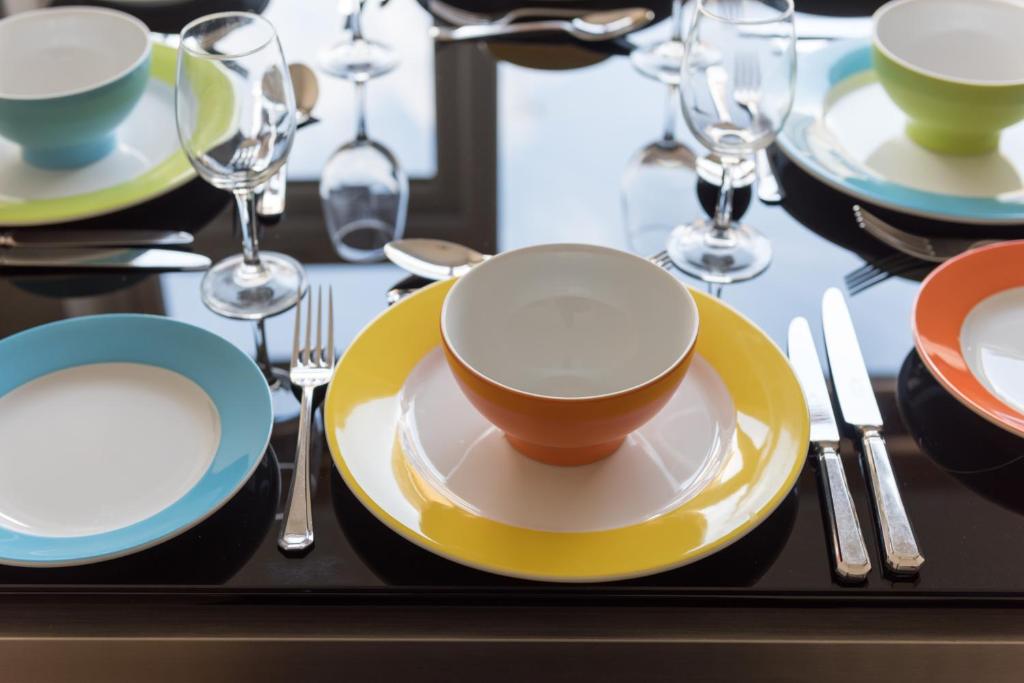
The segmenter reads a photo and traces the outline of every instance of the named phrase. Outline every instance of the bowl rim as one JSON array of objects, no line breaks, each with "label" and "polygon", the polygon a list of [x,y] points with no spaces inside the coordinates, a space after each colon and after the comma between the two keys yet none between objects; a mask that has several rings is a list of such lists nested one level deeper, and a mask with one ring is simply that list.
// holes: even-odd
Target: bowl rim
[{"label": "bowl rim", "polygon": [[70,97],[94,91],[118,81],[134,71],[149,58],[152,48],[151,33],[148,27],[143,21],[132,15],[122,11],[108,8],[75,5],[63,7],[48,7],[17,13],[0,20],[0,24],[11,24],[31,20],[40,16],[96,14],[107,15],[137,28],[144,38],[144,46],[141,52],[130,64],[113,75],[98,82],[57,92],[40,95],[20,95],[0,92],[0,100],[7,101],[39,102]]},{"label": "bowl rim", "polygon": [[[576,404],[613,399],[631,394],[656,384],[671,374],[693,354],[700,329],[700,313],[695,300],[687,285],[667,271],[647,259],[625,251],[602,246],[577,243],[553,243],[514,249],[495,255],[471,269],[467,274],[460,277],[447,293],[441,309],[440,322],[441,341],[446,350],[457,360],[460,365],[477,378],[492,386],[524,398],[568,404]],[[452,295],[475,272],[493,262],[518,254],[541,251],[557,251],[568,247],[585,251],[607,253],[620,257],[635,259],[657,270],[663,277],[668,278],[680,289],[691,313],[693,324],[688,341],[676,359],[656,375],[637,384],[610,393],[569,397],[535,393],[516,388],[495,380],[471,365],[457,352],[448,335],[446,320]]]},{"label": "bowl rim", "polygon": [[[902,67],[912,72],[942,82],[982,88],[1000,88],[1020,86],[1024,85],[1024,74],[1020,79],[1000,80],[990,80],[986,81],[945,75],[916,65],[897,55],[889,48],[883,42],[879,37],[878,28],[881,21],[895,8],[905,5],[919,3],[923,0],[890,0],[875,11],[872,16],[871,44],[887,58]],[[1015,7],[1024,12],[1024,3],[1020,0],[971,0],[963,4],[971,5],[984,2],[993,5],[1002,5]]]}]

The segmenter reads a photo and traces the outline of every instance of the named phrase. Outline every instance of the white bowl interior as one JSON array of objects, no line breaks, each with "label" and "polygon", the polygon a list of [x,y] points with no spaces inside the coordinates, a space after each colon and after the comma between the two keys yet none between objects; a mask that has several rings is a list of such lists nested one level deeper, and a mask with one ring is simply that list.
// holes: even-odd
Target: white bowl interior
[{"label": "white bowl interior", "polygon": [[470,367],[495,382],[522,392],[560,398],[575,398],[611,394],[642,385],[673,367],[695,342],[698,324],[696,302],[676,278],[642,258],[610,249],[581,245],[549,245],[507,252],[475,268],[451,289],[442,312],[442,329],[452,350]]},{"label": "white bowl interior", "polygon": [[64,96],[87,91],[115,80],[130,70],[145,57],[149,44],[148,30],[142,22],[124,13],[109,10],[73,7],[48,9],[16,14],[0,22],[0,97],[15,99],[37,99]]},{"label": "white bowl interior", "polygon": [[897,0],[880,8],[875,17],[875,37],[880,47],[892,57],[912,68],[940,78],[982,84],[1004,84],[1024,82],[1024,4],[1018,0]]}]

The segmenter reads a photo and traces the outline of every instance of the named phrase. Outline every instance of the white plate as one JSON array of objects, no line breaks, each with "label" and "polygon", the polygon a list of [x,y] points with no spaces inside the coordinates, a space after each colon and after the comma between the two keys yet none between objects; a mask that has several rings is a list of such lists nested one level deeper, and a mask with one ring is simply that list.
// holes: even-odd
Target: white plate
[{"label": "white plate", "polygon": [[992,295],[978,303],[965,318],[961,328],[960,341],[962,353],[973,375],[991,392],[1019,412],[1024,413],[1024,288],[1017,287]]},{"label": "white plate", "polygon": [[19,145],[0,137],[0,202],[20,202],[67,197],[89,193],[116,186],[141,176],[163,162],[178,151],[179,143],[176,135],[174,86],[152,78],[141,99],[128,118],[117,130],[118,145],[114,152],[97,162],[82,168],[69,171],[40,169],[22,162]]},{"label": "white plate", "polygon": [[614,457],[581,467],[554,467],[521,456],[510,445],[499,430],[482,417],[459,390],[439,348],[426,355],[408,377],[400,395],[399,433],[403,448],[416,470],[447,498],[476,515],[516,527],[555,532],[589,532],[639,524],[678,507],[701,490],[719,470],[731,446],[736,429],[735,407],[721,378],[702,357],[696,356],[679,390],[664,409],[637,432],[632,433]]},{"label": "white plate", "polygon": [[139,363],[99,363],[63,369],[37,378],[0,397],[0,432],[3,436],[0,465],[0,525],[22,533],[54,537],[73,537],[112,531],[146,519],[182,497],[198,482],[210,465],[220,442],[220,417],[211,399],[195,382],[175,372]]},{"label": "white plate", "polygon": [[806,172],[838,190],[866,202],[915,215],[974,224],[1011,224],[1024,222],[1024,122],[1003,131],[998,152],[970,157],[940,154],[922,148],[905,136],[906,115],[896,106],[880,86],[871,64],[870,46],[865,41],[843,41],[821,50],[800,56],[796,102],[778,142],[782,151]]}]

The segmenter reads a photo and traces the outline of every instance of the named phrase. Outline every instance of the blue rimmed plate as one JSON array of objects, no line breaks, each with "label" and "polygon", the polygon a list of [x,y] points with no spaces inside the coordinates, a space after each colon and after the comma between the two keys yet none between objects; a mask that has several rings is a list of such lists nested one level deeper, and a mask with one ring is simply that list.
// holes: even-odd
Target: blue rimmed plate
[{"label": "blue rimmed plate", "polygon": [[903,132],[907,118],[888,97],[879,84],[871,64],[870,44],[865,41],[841,41],[821,50],[800,56],[796,99],[792,113],[778,141],[779,147],[797,166],[837,190],[868,203],[923,217],[972,224],[1024,224],[1024,123],[1004,130],[998,152],[976,156],[951,156],[930,152],[910,141]]},{"label": "blue rimmed plate", "polygon": [[184,532],[218,510],[247,481],[259,463],[269,442],[272,420],[270,393],[264,378],[252,360],[223,338],[191,325],[159,316],[117,314],[77,318],[48,324],[0,340],[0,564],[49,567],[91,563],[136,552]]}]

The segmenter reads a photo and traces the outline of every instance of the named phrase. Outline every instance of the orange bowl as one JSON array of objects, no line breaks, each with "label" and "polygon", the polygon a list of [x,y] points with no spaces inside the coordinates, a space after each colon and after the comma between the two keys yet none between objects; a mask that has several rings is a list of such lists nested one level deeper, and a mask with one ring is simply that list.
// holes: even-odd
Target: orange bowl
[{"label": "orange bowl", "polygon": [[441,312],[441,337],[446,358],[460,388],[477,410],[504,432],[512,445],[523,455],[554,465],[583,465],[614,454],[627,435],[652,418],[676,391],[692,361],[699,324],[697,305],[685,285],[670,274],[646,260],[618,250],[586,245],[546,245],[505,252],[474,268],[450,289]]}]

